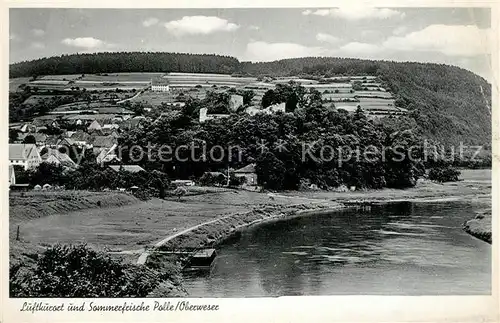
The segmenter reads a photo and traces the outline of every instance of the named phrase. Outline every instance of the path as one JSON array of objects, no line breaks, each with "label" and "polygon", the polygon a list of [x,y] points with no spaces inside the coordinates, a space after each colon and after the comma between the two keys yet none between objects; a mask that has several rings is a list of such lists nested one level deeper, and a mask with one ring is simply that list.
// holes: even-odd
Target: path
[{"label": "path", "polygon": [[[202,226],[217,222],[218,221],[232,217],[240,213],[236,213],[231,215],[204,222],[202,223],[186,229],[169,236],[157,242],[154,246],[154,248],[156,248],[160,247],[171,240],[177,237],[192,231]],[[145,264],[147,258],[150,254],[149,250],[144,250],[140,256],[137,262],[137,264],[141,264],[141,265]]]}]

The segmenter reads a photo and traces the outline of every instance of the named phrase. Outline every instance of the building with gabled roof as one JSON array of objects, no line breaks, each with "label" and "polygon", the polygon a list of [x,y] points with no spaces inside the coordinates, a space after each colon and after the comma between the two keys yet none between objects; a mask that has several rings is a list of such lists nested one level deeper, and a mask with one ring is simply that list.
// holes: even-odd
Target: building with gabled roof
[{"label": "building with gabled roof", "polygon": [[32,168],[38,167],[42,161],[41,157],[35,144],[9,144],[9,165],[18,165],[23,166],[25,170]]},{"label": "building with gabled roof", "polygon": [[56,165],[65,167],[70,168],[76,168],[77,166],[75,162],[68,156],[68,154],[60,152],[58,149],[54,148],[47,148],[47,150],[41,157],[43,161],[47,163],[51,163]]},{"label": "building with gabled roof", "polygon": [[237,177],[245,177],[246,179],[246,185],[257,185],[257,175],[255,169],[255,165],[254,163],[246,165],[246,166],[236,170],[232,173]]},{"label": "building with gabled roof", "polygon": [[117,172],[121,171],[121,170],[133,173],[137,173],[142,171],[146,171],[143,168],[137,165],[111,165],[108,167]]}]

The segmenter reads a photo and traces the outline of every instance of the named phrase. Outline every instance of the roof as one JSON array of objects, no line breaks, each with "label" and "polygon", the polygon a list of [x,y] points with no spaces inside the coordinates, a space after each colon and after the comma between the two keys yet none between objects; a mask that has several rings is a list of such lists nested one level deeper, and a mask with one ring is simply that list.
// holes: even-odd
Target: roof
[{"label": "roof", "polygon": [[94,147],[107,147],[109,148],[116,144],[116,138],[112,136],[95,136],[92,140],[91,142]]},{"label": "roof", "polygon": [[242,168],[235,170],[234,173],[255,173],[255,164],[250,164]]},{"label": "roof", "polygon": [[74,161],[65,153],[61,153],[58,149],[48,148],[46,154],[42,155],[42,159],[45,160],[52,156],[58,160],[63,166],[72,167],[76,165]]},{"label": "roof", "polygon": [[76,141],[87,141],[90,139],[90,135],[87,133],[83,131],[77,131],[70,136],[71,140]]},{"label": "roof", "polygon": [[94,109],[97,111],[102,114],[133,114],[135,113],[127,109],[119,107],[102,107],[104,108],[100,108]]},{"label": "roof", "polygon": [[45,142],[47,139],[47,135],[42,133],[33,133],[31,134],[35,139],[37,143],[41,142]]},{"label": "roof", "polygon": [[47,141],[46,139],[46,144],[49,145],[55,145],[60,141],[60,137],[55,135],[51,135],[53,136],[48,136]]},{"label": "roof", "polygon": [[206,173],[211,175],[214,176],[219,176],[221,175],[225,177],[227,176],[223,173],[221,172],[210,171],[207,171]]},{"label": "roof", "polygon": [[143,168],[137,165],[112,165],[108,167],[118,172],[119,171],[122,169],[125,171],[131,172],[132,173],[136,173],[141,171],[145,171]]},{"label": "roof", "polygon": [[80,114],[76,115],[71,115],[66,118],[69,120],[111,120],[111,119],[116,116],[113,114]]},{"label": "roof", "polygon": [[31,153],[34,149],[36,152],[36,145],[34,144],[9,144],[9,159],[12,160],[25,160]]}]

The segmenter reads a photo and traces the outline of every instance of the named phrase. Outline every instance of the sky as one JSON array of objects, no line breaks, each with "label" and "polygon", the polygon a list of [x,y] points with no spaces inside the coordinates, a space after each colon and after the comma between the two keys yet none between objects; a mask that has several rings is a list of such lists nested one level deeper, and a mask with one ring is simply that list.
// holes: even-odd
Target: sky
[{"label": "sky", "polygon": [[101,9],[11,8],[9,12],[10,63],[62,54],[112,51],[158,51],[218,54],[234,56],[241,61],[269,61],[278,59],[311,56],[327,56],[441,63],[462,67],[491,80],[491,64],[492,39],[490,10],[486,8],[367,8],[350,6],[338,8],[291,8],[199,9]]}]

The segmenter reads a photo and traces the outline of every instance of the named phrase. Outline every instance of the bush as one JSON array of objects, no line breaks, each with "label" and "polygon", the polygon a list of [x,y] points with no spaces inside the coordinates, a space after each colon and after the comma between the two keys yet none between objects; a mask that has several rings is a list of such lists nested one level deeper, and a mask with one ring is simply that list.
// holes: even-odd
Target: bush
[{"label": "bush", "polygon": [[246,183],[246,177],[242,176],[238,177],[233,174],[230,174],[229,185],[231,187],[236,187],[241,186]]},{"label": "bush", "polygon": [[107,254],[93,250],[85,245],[70,246],[66,245],[56,245],[49,248],[36,260],[32,268],[23,263],[18,263],[10,266],[10,297],[146,297],[162,281],[159,274],[144,266],[128,265],[116,260],[111,259]]},{"label": "bush", "polygon": [[202,186],[221,186],[226,184],[226,178],[223,174],[216,175],[212,174],[214,173],[207,172],[202,175],[199,180],[199,184]]},{"label": "bush", "polygon": [[436,181],[439,182],[448,182],[459,181],[459,177],[461,173],[460,171],[450,166],[446,166],[444,167],[435,167],[430,169],[428,175],[430,180]]}]

